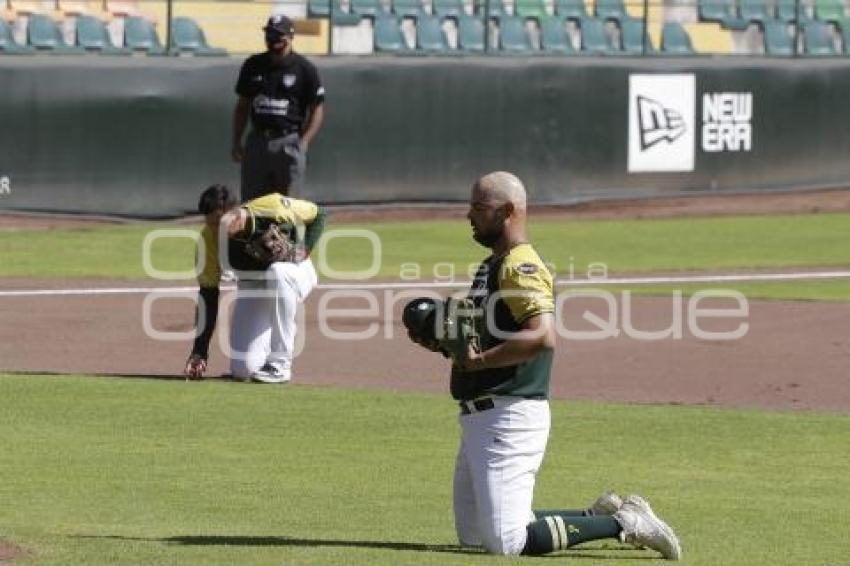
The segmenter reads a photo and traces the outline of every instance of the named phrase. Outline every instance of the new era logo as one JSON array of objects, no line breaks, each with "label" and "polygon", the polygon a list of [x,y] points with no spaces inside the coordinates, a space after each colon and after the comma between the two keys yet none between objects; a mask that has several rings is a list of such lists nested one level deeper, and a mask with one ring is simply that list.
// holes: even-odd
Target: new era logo
[{"label": "new era logo", "polygon": [[683,135],[687,129],[681,114],[673,109],[664,107],[660,102],[643,96],[636,97],[641,150],[644,151],[663,141],[671,143]]},{"label": "new era logo", "polygon": [[628,172],[684,172],[693,170],[695,151],[695,77],[691,74],[631,74],[629,78],[628,121]]}]

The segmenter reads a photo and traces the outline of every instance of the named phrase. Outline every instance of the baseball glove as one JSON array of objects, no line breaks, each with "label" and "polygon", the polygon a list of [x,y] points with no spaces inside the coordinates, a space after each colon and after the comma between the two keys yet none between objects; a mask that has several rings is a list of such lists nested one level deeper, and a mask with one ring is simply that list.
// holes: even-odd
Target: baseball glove
[{"label": "baseball glove", "polygon": [[412,300],[405,306],[402,318],[403,323],[407,329],[411,339],[435,351],[441,352],[445,357],[450,357],[455,365],[463,366],[467,359],[470,344],[476,351],[480,351],[480,334],[477,328],[474,305],[467,299],[458,300],[450,299],[445,302],[426,297]]},{"label": "baseball glove", "polygon": [[261,264],[267,266],[275,262],[280,262],[293,261],[295,258],[296,248],[293,242],[282,232],[277,224],[270,224],[266,230],[253,235],[245,245],[245,253],[250,257]]}]

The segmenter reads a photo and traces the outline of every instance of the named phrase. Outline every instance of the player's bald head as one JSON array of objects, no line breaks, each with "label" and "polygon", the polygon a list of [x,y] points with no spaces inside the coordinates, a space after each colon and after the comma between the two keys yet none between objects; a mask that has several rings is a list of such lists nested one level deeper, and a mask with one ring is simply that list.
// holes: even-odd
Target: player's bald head
[{"label": "player's bald head", "polygon": [[489,201],[500,203],[512,203],[515,209],[525,210],[527,199],[525,189],[520,179],[511,173],[503,171],[496,171],[483,176],[476,183],[474,187]]}]

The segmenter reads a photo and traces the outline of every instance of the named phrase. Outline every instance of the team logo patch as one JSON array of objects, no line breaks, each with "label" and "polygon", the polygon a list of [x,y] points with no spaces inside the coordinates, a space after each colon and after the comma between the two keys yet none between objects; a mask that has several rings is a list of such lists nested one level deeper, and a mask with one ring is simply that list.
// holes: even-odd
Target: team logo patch
[{"label": "team logo patch", "polygon": [[538,271],[538,266],[534,264],[530,263],[523,263],[518,266],[517,269],[520,273],[527,275],[532,275]]},{"label": "team logo patch", "polygon": [[288,88],[293,86],[295,84],[296,80],[296,75],[292,74],[285,74],[282,79],[284,86]]}]

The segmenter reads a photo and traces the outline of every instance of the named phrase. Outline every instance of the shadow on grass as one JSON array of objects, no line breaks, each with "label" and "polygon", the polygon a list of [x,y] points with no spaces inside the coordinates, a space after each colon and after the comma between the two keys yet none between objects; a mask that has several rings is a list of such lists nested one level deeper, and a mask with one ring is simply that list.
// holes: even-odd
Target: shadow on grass
[{"label": "shadow on grass", "polygon": [[[192,546],[238,546],[257,547],[266,546],[289,547],[336,547],[378,549],[402,551],[445,553],[469,555],[485,555],[482,550],[451,545],[382,541],[341,540],[288,537],[284,536],[205,535],[187,535],[156,538],[135,537],[115,535],[76,535],[72,538],[123,540],[121,541],[152,542]],[[579,548],[538,558],[564,558],[613,559],[658,559],[655,553],[638,551],[632,547],[605,547],[603,548]]]}]

